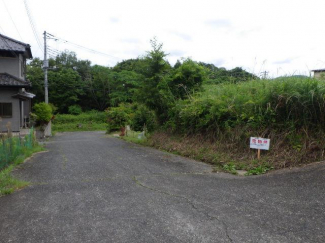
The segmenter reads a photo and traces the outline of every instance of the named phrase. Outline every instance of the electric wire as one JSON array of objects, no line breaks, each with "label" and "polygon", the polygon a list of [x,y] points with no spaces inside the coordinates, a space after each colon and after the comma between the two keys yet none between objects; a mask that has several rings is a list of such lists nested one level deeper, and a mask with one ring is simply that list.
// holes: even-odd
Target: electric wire
[{"label": "electric wire", "polygon": [[0,29],[2,30],[2,33],[5,33],[2,27],[0,25]]},{"label": "electric wire", "polygon": [[53,54],[61,54],[61,52],[49,49],[47,49],[47,51]]},{"label": "electric wire", "polygon": [[27,0],[24,0],[24,3],[25,7],[29,20],[33,33],[39,48],[42,52],[44,51],[42,47],[42,45],[38,35],[37,36],[37,31],[32,17],[31,12],[28,6]]},{"label": "electric wire", "polygon": [[80,49],[82,49],[90,52],[96,54],[104,56],[111,57],[117,59],[122,60],[121,58],[110,55],[93,49],[83,46],[80,45],[66,40],[59,37],[53,35],[49,33],[46,34],[50,37],[49,38],[62,42],[60,43],[64,43],[69,44]]},{"label": "electric wire", "polygon": [[10,18],[17,32],[20,37],[20,40],[23,41],[23,39],[14,21],[10,13],[4,0],[2,0],[3,3],[9,16],[10,16]]},{"label": "electric wire", "polygon": [[48,47],[47,50],[49,50],[49,51],[57,53],[61,53],[61,51],[54,49]]}]

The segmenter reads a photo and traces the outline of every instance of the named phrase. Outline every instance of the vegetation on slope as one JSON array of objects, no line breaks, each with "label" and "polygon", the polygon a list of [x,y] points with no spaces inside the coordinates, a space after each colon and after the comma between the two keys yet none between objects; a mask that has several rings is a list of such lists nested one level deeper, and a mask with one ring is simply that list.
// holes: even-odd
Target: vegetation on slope
[{"label": "vegetation on slope", "polygon": [[[152,50],[142,57],[123,61],[112,68],[91,65],[89,61],[78,60],[73,53],[65,53],[50,61],[58,67],[50,76],[50,84],[59,78],[61,83],[53,84],[49,94],[60,113],[77,114],[91,109],[106,110],[109,130],[116,130],[127,123],[137,130],[149,128],[148,123],[154,125],[150,129],[152,134],[147,143],[163,149],[206,161],[226,170],[241,168],[264,172],[271,168],[279,168],[321,160],[324,156],[325,146],[323,141],[325,113],[325,88],[324,81],[306,77],[282,77],[272,80],[262,80],[239,67],[229,70],[189,59],[181,59],[172,67],[166,58],[167,54],[162,49],[162,45],[152,40]],[[53,128],[58,131],[69,130],[93,130],[91,126],[82,123],[82,117],[67,119],[70,115],[57,115]],[[262,137],[271,139],[271,151],[262,151],[262,160],[256,161],[256,151],[249,149],[249,137]],[[38,97],[42,97],[42,81],[39,76],[40,64],[37,59],[30,64],[29,76]]]},{"label": "vegetation on slope", "polygon": [[186,100],[180,100],[172,110],[173,118],[170,123],[171,127],[189,133],[213,133],[217,135],[220,132],[229,130],[238,126],[243,126],[259,130],[289,130],[305,128],[324,128],[325,112],[325,82],[311,78],[283,78],[274,80],[254,80],[247,82],[236,84],[208,85],[204,86],[204,91],[198,93],[190,99]]}]

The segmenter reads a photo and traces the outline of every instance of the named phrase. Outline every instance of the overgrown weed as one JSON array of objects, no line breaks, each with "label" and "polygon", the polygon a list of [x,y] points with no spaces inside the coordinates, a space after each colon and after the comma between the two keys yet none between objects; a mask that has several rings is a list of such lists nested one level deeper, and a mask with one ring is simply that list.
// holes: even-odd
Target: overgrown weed
[{"label": "overgrown weed", "polygon": [[[271,138],[271,146],[270,151],[261,151],[261,159],[257,161],[257,150],[249,149],[249,137],[257,133],[257,130],[242,129],[238,129],[233,133],[227,133],[222,136],[210,138],[209,135],[171,135],[165,131],[155,132],[149,138],[147,144],[154,147],[171,152],[202,161],[213,165],[216,172],[221,170],[236,174],[238,170],[246,170],[248,175],[263,174],[270,170],[302,165],[324,159],[325,143],[322,138],[325,134],[318,132],[313,133],[309,132],[307,137],[304,129],[298,131],[296,135],[299,139],[301,146],[299,152],[294,145],[293,147],[287,132],[282,132],[278,133],[272,132],[268,133]],[[241,140],[241,134],[245,134],[245,139]]]},{"label": "overgrown weed", "polygon": [[237,127],[247,126],[251,129],[258,129],[265,128],[265,135],[272,131],[292,131],[297,129],[306,128],[311,129],[316,126],[325,129],[325,81],[311,78],[304,78],[287,77],[271,80],[255,80],[234,84],[229,83],[217,85],[205,85],[202,92],[197,93],[191,100],[179,100],[170,113],[171,118],[166,125],[166,127],[185,134],[202,134],[209,133],[215,136],[224,135],[228,133],[233,133]]},{"label": "overgrown weed", "polygon": [[24,181],[20,180],[17,179],[12,176],[11,173],[17,166],[24,162],[25,159],[29,157],[34,153],[44,151],[44,147],[36,145],[38,146],[32,147],[34,148],[24,150],[23,154],[22,154],[15,159],[11,164],[2,170],[0,172],[0,196],[10,194],[14,192],[14,191],[25,187],[29,185],[29,182]]}]

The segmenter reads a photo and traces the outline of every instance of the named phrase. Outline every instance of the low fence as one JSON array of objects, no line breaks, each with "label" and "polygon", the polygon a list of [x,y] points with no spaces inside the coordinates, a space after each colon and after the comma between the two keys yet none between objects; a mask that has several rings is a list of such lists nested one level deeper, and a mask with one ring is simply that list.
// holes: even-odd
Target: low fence
[{"label": "low fence", "polygon": [[34,129],[30,129],[30,133],[24,137],[9,137],[5,135],[1,137],[0,138],[0,170],[7,166],[8,164],[12,162],[20,155],[24,154],[25,150],[32,149],[35,145]]}]

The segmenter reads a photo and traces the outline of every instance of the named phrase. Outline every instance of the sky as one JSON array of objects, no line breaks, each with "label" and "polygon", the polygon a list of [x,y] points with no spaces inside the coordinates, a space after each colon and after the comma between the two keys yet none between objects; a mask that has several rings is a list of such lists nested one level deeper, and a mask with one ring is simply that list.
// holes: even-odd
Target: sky
[{"label": "sky", "polygon": [[[78,59],[89,59],[92,63],[111,67],[123,60],[144,56],[146,52],[151,50],[150,40],[156,37],[159,43],[163,43],[163,50],[168,54],[167,59],[172,65],[180,58],[189,58],[229,69],[240,67],[259,76],[266,71],[269,77],[275,77],[285,75],[310,75],[310,70],[325,68],[325,1],[321,0],[182,0],[50,0],[0,0],[0,33],[31,45],[33,56],[43,58],[43,32],[45,31],[64,40],[107,54],[99,55],[60,41],[48,40],[49,48],[60,51],[68,50],[76,52]],[[40,47],[33,32],[24,2],[26,2],[40,43]]]}]

